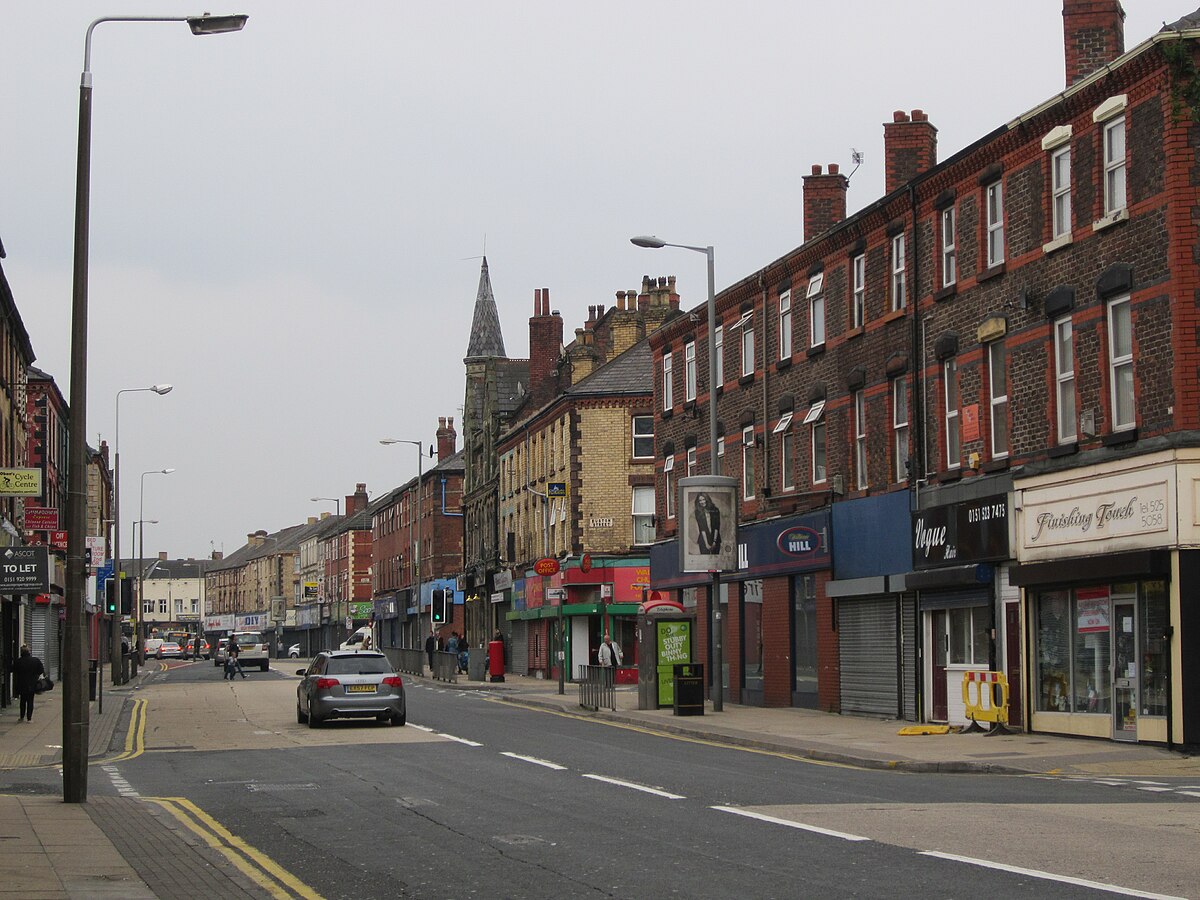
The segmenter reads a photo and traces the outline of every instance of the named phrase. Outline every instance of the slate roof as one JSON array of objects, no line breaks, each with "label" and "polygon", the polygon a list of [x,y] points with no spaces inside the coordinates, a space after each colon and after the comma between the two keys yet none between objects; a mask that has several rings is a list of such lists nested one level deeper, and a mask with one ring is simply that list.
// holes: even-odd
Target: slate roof
[{"label": "slate roof", "polygon": [[1160,31],[1177,31],[1200,28],[1200,8],[1194,12],[1184,16],[1175,22],[1168,25],[1166,23]]},{"label": "slate roof", "polygon": [[497,367],[497,410],[502,418],[516,411],[524,402],[529,392],[529,360],[499,360]]},{"label": "slate roof", "polygon": [[486,257],[483,258],[466,358],[505,357],[506,355],[497,307],[494,297]]},{"label": "slate roof", "polygon": [[[147,571],[146,578],[150,580],[161,578],[174,579],[191,579],[203,576],[212,566],[215,561],[207,559],[170,559],[166,560],[150,559],[132,561],[128,563],[132,571],[140,571],[154,563],[157,563],[151,571]],[[126,565],[128,561],[122,560],[122,566]]]},{"label": "slate roof", "polygon": [[565,391],[566,395],[577,396],[623,394],[649,394],[653,392],[654,365],[649,338],[644,338],[603,366]]}]

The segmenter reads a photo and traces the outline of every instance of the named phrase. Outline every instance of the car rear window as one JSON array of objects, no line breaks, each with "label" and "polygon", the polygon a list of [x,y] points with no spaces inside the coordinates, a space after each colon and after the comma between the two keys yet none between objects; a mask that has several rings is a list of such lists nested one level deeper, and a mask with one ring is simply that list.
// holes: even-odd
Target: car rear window
[{"label": "car rear window", "polygon": [[325,674],[335,675],[374,674],[386,674],[391,672],[392,668],[385,657],[333,657],[328,660]]},{"label": "car rear window", "polygon": [[237,644],[241,647],[262,643],[262,636],[258,633],[248,633],[244,634],[237,634],[234,636]]}]

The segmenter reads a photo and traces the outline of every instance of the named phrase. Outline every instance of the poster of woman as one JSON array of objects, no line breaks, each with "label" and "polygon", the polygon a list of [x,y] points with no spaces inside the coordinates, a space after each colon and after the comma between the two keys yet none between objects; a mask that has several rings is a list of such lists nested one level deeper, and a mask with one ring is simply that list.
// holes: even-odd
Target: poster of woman
[{"label": "poster of woman", "polygon": [[681,570],[694,572],[731,571],[736,567],[736,481],[715,475],[680,479]]}]

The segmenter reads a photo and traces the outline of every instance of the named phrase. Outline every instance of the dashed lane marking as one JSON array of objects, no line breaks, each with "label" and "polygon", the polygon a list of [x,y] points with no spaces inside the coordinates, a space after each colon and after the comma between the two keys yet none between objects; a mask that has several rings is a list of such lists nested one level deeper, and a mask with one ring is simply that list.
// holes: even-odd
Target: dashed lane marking
[{"label": "dashed lane marking", "polygon": [[483,745],[477,742],[471,741],[467,739],[444,733],[437,733],[438,736],[473,747],[480,747]]},{"label": "dashed lane marking", "polygon": [[523,755],[508,751],[504,751],[500,754],[507,757],[541,766],[554,770],[565,771],[567,767],[542,759]]},{"label": "dashed lane marking", "polygon": [[677,800],[687,799],[685,796],[672,793],[648,786],[610,777],[587,773],[582,775],[582,777],[643,792],[668,799]]},{"label": "dashed lane marking", "polygon": [[796,821],[772,816],[737,807],[723,806],[713,806],[709,808],[721,812],[742,816],[748,818],[849,841],[858,842],[869,841],[870,838],[820,827]]}]

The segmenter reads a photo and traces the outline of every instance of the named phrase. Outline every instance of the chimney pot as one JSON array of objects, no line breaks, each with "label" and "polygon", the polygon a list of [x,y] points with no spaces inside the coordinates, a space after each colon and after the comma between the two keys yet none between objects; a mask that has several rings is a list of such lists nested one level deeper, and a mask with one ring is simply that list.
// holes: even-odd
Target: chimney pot
[{"label": "chimney pot", "polygon": [[814,164],[811,168],[811,175],[822,175],[822,166],[819,164]]},{"label": "chimney pot", "polygon": [[831,175],[835,175],[839,174],[840,170],[839,164],[835,163],[831,163],[828,167],[828,173]]},{"label": "chimney pot", "polygon": [[901,110],[893,113],[893,121],[884,125],[885,159],[885,190],[890,193],[924,172],[934,167],[937,162],[937,130],[929,121],[923,110],[913,110],[911,118]]},{"label": "chimney pot", "polygon": [[896,110],[893,114],[893,122],[900,123],[909,121],[908,115],[902,110]]},{"label": "chimney pot", "polygon": [[550,290],[547,286],[542,289],[542,315],[550,315]]}]

